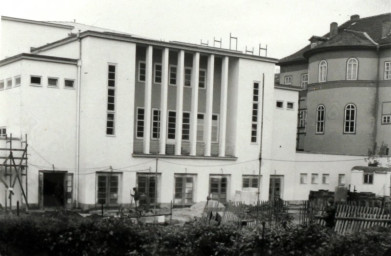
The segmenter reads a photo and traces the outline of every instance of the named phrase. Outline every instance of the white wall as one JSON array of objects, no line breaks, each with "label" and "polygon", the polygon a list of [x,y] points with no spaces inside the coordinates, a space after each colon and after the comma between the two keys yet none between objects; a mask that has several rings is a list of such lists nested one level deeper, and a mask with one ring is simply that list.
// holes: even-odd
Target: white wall
[{"label": "white wall", "polygon": [[355,188],[357,192],[370,192],[374,193],[378,196],[391,196],[391,172],[385,172],[383,173],[375,172],[373,178],[373,184],[364,184],[364,172],[360,170],[352,170],[351,176],[351,180],[352,188]]}]

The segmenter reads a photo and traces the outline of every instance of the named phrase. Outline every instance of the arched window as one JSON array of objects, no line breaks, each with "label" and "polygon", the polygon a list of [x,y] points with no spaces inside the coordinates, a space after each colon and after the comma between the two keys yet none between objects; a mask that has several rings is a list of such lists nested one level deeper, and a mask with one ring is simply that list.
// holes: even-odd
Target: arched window
[{"label": "arched window", "polygon": [[325,128],[325,107],[324,105],[320,105],[317,107],[317,111],[316,128],[316,134],[324,134]]},{"label": "arched window", "polygon": [[322,60],[319,64],[319,82],[326,82],[327,78],[327,62],[324,60]]},{"label": "arched window", "polygon": [[354,58],[350,58],[349,60],[348,58],[347,64],[346,79],[349,80],[357,80],[358,76],[357,77],[358,71],[358,60]]},{"label": "arched window", "polygon": [[345,106],[344,124],[344,133],[355,133],[356,131],[356,106],[353,104],[349,104]]}]

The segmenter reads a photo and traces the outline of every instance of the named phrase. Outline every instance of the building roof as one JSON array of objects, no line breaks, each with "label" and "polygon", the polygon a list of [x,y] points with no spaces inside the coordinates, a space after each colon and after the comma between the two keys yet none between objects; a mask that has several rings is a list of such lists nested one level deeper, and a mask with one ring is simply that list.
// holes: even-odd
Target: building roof
[{"label": "building roof", "polygon": [[58,63],[65,64],[69,64],[76,65],[78,61],[77,59],[58,57],[42,55],[32,54],[27,53],[23,53],[1,60],[0,63],[0,67],[20,60],[28,60],[41,61]]},{"label": "building roof", "polygon": [[391,168],[386,167],[382,167],[364,166],[355,166],[350,170],[365,171],[363,172],[374,173],[384,173],[391,172]]},{"label": "building roof", "polygon": [[352,18],[338,27],[338,34],[330,38],[330,33],[326,33],[323,37],[328,38],[328,40],[311,49],[310,45],[306,46],[293,54],[279,60],[278,64],[282,65],[302,62],[306,62],[306,57],[313,52],[319,51],[319,49],[325,50],[336,47],[375,47],[377,44],[381,46],[391,44],[391,31],[384,37],[382,37],[383,22],[391,22],[391,13],[383,14],[364,18],[360,18],[352,16]]}]

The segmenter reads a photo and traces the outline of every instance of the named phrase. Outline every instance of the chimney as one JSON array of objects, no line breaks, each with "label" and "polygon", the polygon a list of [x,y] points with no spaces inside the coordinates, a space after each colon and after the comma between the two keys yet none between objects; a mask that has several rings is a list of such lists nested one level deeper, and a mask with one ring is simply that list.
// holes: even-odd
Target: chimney
[{"label": "chimney", "polygon": [[330,31],[329,36],[330,38],[336,36],[338,33],[338,23],[334,22],[333,21],[330,25]]},{"label": "chimney", "polygon": [[382,37],[380,38],[385,38],[390,34],[391,30],[391,21],[384,21],[382,24]]},{"label": "chimney", "polygon": [[351,15],[350,20],[352,21],[356,21],[360,19],[360,16],[356,14],[355,15]]}]

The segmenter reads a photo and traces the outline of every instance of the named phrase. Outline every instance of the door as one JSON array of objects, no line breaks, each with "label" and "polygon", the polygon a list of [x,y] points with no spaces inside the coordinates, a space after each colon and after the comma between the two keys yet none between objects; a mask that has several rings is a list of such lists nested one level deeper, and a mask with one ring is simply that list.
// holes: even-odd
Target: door
[{"label": "door", "polygon": [[175,204],[184,205],[188,205],[193,203],[194,180],[194,177],[189,175],[176,175],[175,178],[175,191],[174,202]]},{"label": "door", "polygon": [[138,190],[140,194],[140,204],[142,204],[142,200],[146,195],[146,203],[155,204],[157,201],[157,192],[158,194],[157,185],[157,175],[153,174],[138,174],[137,177]]},{"label": "door", "polygon": [[64,207],[66,202],[65,183],[66,172],[43,172],[42,181],[40,182],[42,187],[40,188],[41,192],[42,200],[42,207]]},{"label": "door", "polygon": [[216,200],[217,200],[223,203],[227,202],[227,195],[228,179],[226,176],[218,175],[212,175],[214,176],[210,176],[210,193],[211,199]]},{"label": "door", "polygon": [[100,173],[102,174],[98,174],[98,185],[98,189],[97,194],[98,204],[113,205],[114,205],[118,204],[119,186],[119,176],[118,174],[106,173]]},{"label": "door", "polygon": [[270,176],[269,191],[269,200],[273,200],[282,199],[282,190],[283,176],[276,175],[272,175]]}]

